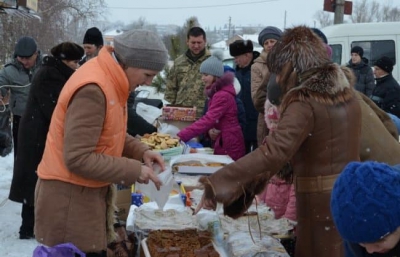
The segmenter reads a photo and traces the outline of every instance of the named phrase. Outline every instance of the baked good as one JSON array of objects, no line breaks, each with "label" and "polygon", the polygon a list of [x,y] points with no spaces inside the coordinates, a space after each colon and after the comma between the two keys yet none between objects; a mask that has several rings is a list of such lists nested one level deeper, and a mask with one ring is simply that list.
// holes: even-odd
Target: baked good
[{"label": "baked good", "polygon": [[212,167],[222,167],[226,165],[224,163],[216,162],[209,162],[205,164],[207,165],[205,166]]},{"label": "baked good", "polygon": [[172,165],[172,172],[177,172],[179,171],[179,167],[181,166],[185,166],[200,167],[204,167],[204,165],[199,161],[185,161],[183,162],[179,162]]},{"label": "baked good", "polygon": [[151,256],[154,257],[216,257],[220,255],[214,249],[211,239],[211,233],[204,231],[198,231],[195,229],[186,229],[184,230],[157,230],[149,232],[147,240],[147,245]]}]

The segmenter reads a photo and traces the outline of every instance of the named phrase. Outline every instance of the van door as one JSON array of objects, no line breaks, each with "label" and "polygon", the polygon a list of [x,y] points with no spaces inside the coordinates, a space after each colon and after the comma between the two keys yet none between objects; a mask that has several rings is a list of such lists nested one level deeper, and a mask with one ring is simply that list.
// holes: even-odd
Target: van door
[{"label": "van door", "polygon": [[329,41],[329,46],[331,47],[332,51],[332,58],[331,56],[332,61],[340,65],[346,65],[346,64],[348,61],[347,56],[346,58],[347,47],[348,49],[347,44],[345,40],[333,40]]}]

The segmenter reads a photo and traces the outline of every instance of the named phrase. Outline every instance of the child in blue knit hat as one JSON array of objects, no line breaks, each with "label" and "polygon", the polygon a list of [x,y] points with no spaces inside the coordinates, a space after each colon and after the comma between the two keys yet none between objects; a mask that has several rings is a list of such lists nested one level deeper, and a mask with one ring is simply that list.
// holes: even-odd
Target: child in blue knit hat
[{"label": "child in blue knit hat", "polygon": [[236,102],[236,92],[234,86],[234,74],[230,72],[224,72],[224,66],[221,57],[217,51],[212,56],[202,62],[200,67],[201,79],[205,86],[205,93],[208,99],[208,108],[206,113],[197,121],[180,131],[177,135],[182,141],[187,142],[193,138],[211,131],[215,129],[218,133],[213,141],[214,155],[229,155],[233,160],[237,160],[245,155],[245,149],[243,133],[239,121],[238,114],[238,110]]},{"label": "child in blue knit hat", "polygon": [[331,197],[331,211],[336,226],[341,236],[345,240],[346,252],[346,257],[354,257],[383,256],[391,257],[400,256],[400,171],[399,166],[391,166],[376,162],[353,162],[347,165],[335,182]]}]

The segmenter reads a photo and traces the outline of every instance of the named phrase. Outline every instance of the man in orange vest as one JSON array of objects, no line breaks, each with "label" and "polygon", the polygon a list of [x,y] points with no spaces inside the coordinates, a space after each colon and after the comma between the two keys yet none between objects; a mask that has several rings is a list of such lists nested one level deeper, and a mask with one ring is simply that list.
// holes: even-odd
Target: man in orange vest
[{"label": "man in orange vest", "polygon": [[127,128],[127,112],[126,105],[129,93],[139,85],[150,85],[154,76],[163,69],[168,59],[167,50],[159,37],[150,31],[142,30],[132,30],[116,37],[114,43],[114,47],[106,46],[101,49],[98,56],[90,60],[73,74],[64,86],[53,114],[42,160],[38,167],[38,180],[35,194],[35,236],[40,243],[50,247],[62,243],[71,242],[90,257],[105,256],[107,242],[113,239],[114,210],[113,197],[114,188],[113,183],[129,186],[136,182],[147,183],[152,180],[158,189],[161,183],[153,171],[152,164],[158,163],[164,170],[165,166],[161,156],[136,139],[126,134]]}]

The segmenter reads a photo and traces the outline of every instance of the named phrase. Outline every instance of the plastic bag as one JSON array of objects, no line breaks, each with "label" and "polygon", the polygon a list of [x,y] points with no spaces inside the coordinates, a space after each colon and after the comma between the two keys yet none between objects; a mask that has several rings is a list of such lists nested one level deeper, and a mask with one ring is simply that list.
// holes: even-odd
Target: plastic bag
[{"label": "plastic bag", "polygon": [[174,179],[170,168],[158,174],[158,177],[162,183],[162,185],[158,191],[155,185],[151,180],[148,184],[138,184],[136,185],[136,189],[142,193],[144,195],[150,198],[151,201],[155,201],[160,210],[164,210],[163,209],[168,199],[174,183],[176,183]]},{"label": "plastic bag", "polygon": [[174,137],[179,133],[180,129],[177,127],[173,125],[166,123],[161,123],[161,122],[159,123],[158,132],[166,134],[168,134]]},{"label": "plastic bag", "polygon": [[136,107],[136,110],[137,114],[144,118],[148,123],[152,124],[161,116],[162,112],[162,110],[156,107],[139,102]]},{"label": "plastic bag", "polygon": [[71,243],[63,243],[65,244],[61,244],[51,247],[40,245],[36,247],[33,253],[33,257],[74,257],[78,256],[82,257],[86,257],[86,254],[79,250],[76,246]]}]

